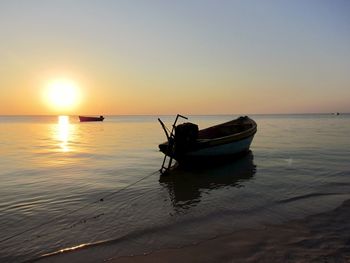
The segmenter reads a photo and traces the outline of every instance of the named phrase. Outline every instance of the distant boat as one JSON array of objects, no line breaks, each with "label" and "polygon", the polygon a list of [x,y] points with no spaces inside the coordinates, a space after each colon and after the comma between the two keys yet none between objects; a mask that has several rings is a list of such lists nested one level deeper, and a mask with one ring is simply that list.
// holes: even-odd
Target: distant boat
[{"label": "distant boat", "polygon": [[[234,120],[204,129],[199,130],[197,125],[190,123],[186,123],[175,126],[171,134],[166,133],[168,141],[160,144],[159,148],[165,155],[161,171],[170,169],[171,163],[171,158],[177,160],[179,164],[205,163],[208,162],[220,161],[226,158],[231,158],[248,152],[252,141],[257,130],[257,122],[246,116],[244,117],[240,117]],[[165,167],[165,159],[167,156],[170,157],[169,167]],[[164,130],[166,131],[165,125],[160,120]]]},{"label": "distant boat", "polygon": [[99,121],[103,121],[104,119],[104,117],[103,116],[95,117],[83,116],[79,116],[80,123],[81,122],[88,122]]}]

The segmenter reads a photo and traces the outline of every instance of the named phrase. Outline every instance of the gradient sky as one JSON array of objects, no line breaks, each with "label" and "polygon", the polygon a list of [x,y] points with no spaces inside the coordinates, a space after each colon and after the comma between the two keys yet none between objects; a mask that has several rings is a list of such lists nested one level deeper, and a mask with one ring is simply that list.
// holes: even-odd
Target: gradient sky
[{"label": "gradient sky", "polygon": [[61,114],[43,102],[42,93],[49,82],[58,78],[69,78],[78,84],[82,95],[81,102],[75,110],[67,113],[74,114],[221,114],[350,112],[350,1],[338,0],[255,1],[251,0],[231,1],[152,1],[93,1],[83,0],[31,1],[1,0],[0,8],[0,114]]}]

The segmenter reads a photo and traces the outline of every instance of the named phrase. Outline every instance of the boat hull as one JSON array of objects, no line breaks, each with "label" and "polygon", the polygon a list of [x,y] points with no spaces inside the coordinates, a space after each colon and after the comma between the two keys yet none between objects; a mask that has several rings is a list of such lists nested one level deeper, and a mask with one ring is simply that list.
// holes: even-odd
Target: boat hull
[{"label": "boat hull", "polygon": [[249,152],[250,146],[252,142],[254,135],[241,140],[230,143],[210,147],[188,152],[180,156],[173,156],[180,164],[208,164],[224,162],[243,156]]},{"label": "boat hull", "polygon": [[217,156],[230,156],[244,152],[249,150],[251,143],[253,139],[254,135],[253,135],[249,137],[241,140],[230,143],[214,146],[193,151],[192,151],[185,154],[183,155],[188,158],[192,157],[199,158],[211,158]]},{"label": "boat hull", "polygon": [[104,117],[103,116],[97,117],[91,117],[83,116],[79,116],[80,123],[81,122],[90,122],[103,121],[104,119]]}]

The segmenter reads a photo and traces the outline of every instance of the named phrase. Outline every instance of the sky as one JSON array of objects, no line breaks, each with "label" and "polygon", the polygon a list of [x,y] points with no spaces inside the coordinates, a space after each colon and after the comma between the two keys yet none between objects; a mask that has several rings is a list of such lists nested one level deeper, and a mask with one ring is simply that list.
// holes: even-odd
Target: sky
[{"label": "sky", "polygon": [[[0,0],[0,115],[83,114],[105,115],[116,114],[246,114],[350,112],[350,0],[297,0],[293,1],[257,0],[218,0],[214,1],[198,0],[158,1],[154,0],[116,1],[72,0],[32,1]],[[71,81],[77,88],[78,94],[74,103],[69,107],[59,107],[46,97],[49,84],[59,79]]]}]

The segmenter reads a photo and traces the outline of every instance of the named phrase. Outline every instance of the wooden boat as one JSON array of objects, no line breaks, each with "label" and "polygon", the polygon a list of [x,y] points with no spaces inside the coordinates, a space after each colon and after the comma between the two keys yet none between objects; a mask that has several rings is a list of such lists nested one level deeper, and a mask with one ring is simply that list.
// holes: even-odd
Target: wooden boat
[{"label": "wooden boat", "polygon": [[[168,170],[171,165],[171,159],[173,158],[180,163],[187,164],[206,161],[218,161],[240,155],[248,152],[252,141],[257,130],[257,122],[246,116],[244,117],[240,117],[234,120],[207,128],[205,129],[199,130],[197,125],[190,123],[186,123],[175,126],[173,136],[173,132],[168,136],[168,141],[159,145],[160,152],[164,152],[165,156],[161,171],[161,173],[163,169]],[[168,155],[170,158],[169,166],[165,168],[165,160]],[[164,129],[165,128],[164,124],[160,121]]]},{"label": "wooden boat", "polygon": [[79,116],[80,123],[81,122],[88,122],[99,121],[103,121],[104,119],[104,117],[103,116],[97,117],[81,116]]}]

